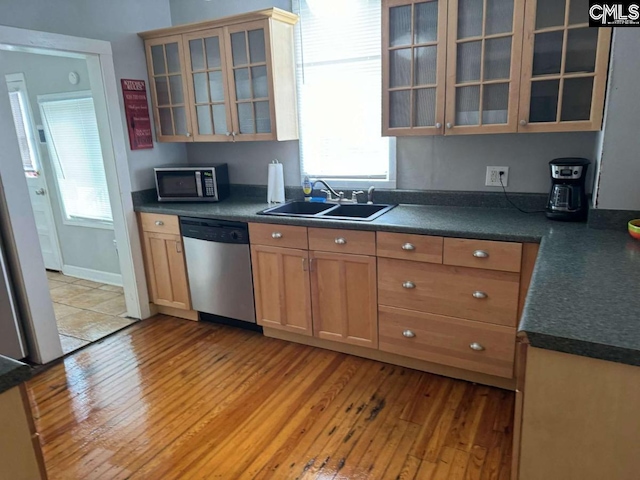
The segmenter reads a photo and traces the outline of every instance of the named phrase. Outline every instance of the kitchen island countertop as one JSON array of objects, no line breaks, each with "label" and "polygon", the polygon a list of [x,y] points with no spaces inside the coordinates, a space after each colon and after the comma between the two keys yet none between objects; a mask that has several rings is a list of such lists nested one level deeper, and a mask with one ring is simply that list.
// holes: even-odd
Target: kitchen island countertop
[{"label": "kitchen island countertop", "polygon": [[397,232],[490,240],[541,243],[538,257],[518,331],[527,333],[531,346],[640,366],[640,242],[634,240],[624,232],[590,229],[583,223],[567,223],[550,221],[542,214],[525,214],[513,209],[433,206],[429,205],[401,205],[370,222],[257,215],[269,206],[258,198],[233,196],[219,203],[162,203],[147,200],[135,206],[135,211],[238,221],[349,229]]},{"label": "kitchen island countertop", "polygon": [[24,382],[30,378],[32,374],[32,369],[27,365],[21,362],[0,355],[0,394]]}]

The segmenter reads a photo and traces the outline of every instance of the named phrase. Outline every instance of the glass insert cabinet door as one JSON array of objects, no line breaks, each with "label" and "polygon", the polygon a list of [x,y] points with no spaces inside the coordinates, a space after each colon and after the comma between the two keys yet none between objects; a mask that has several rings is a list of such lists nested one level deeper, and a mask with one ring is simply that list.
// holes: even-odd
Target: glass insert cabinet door
[{"label": "glass insert cabinet door", "polygon": [[448,35],[446,134],[493,133],[517,132],[522,34],[522,26],[525,2],[521,0],[449,0]]},{"label": "glass insert cabinet door", "polygon": [[548,131],[597,130],[601,128],[611,34],[611,28],[590,28],[588,24],[589,0],[527,0],[525,18],[519,122],[519,131],[529,132]]},{"label": "glass insert cabinet door", "polygon": [[445,109],[445,89],[447,0],[408,1],[404,0],[384,0],[382,12],[382,37],[383,119],[382,134],[387,136],[402,135],[434,135],[443,133]]},{"label": "glass insert cabinet door", "polygon": [[151,93],[155,100],[153,104],[157,141],[192,141],[191,121],[188,115],[186,106],[187,98],[187,92],[185,86],[184,60],[181,39],[181,34],[152,40],[146,41],[148,67],[150,74]]},{"label": "glass insert cabinet door", "polygon": [[270,58],[269,25],[267,21],[256,21],[226,28],[227,36],[226,46],[227,58],[230,63],[227,67],[231,116],[235,128],[232,133],[235,140],[252,139],[250,140],[273,139],[274,118],[275,118]]},{"label": "glass insert cabinet door", "polygon": [[233,129],[231,115],[229,107],[229,98],[226,74],[227,62],[225,56],[225,38],[222,27],[185,35],[183,39],[188,76],[188,87],[192,105],[191,111],[191,122],[193,126],[194,141],[231,141]]}]

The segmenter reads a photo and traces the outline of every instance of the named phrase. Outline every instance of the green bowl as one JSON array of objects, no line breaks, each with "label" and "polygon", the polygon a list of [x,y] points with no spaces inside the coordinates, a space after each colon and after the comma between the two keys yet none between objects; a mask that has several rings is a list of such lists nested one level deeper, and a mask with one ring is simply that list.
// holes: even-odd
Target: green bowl
[{"label": "green bowl", "polygon": [[634,238],[640,240],[640,219],[636,219],[628,222],[628,230],[630,235]]}]

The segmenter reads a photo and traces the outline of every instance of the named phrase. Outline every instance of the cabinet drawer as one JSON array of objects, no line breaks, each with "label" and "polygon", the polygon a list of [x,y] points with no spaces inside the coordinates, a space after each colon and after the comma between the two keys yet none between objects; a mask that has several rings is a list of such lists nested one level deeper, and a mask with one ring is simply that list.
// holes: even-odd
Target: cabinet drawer
[{"label": "cabinet drawer", "polygon": [[442,263],[443,245],[443,238],[433,236],[395,233],[381,232],[377,232],[376,245],[378,257],[384,257],[410,260],[433,263]]},{"label": "cabinet drawer", "polygon": [[379,349],[387,352],[464,369],[507,378],[513,378],[516,332],[515,328],[493,325],[468,320],[382,306],[379,309]]},{"label": "cabinet drawer", "polygon": [[514,273],[414,262],[402,260],[378,258],[378,272],[379,304],[468,319],[501,325],[516,326],[519,288],[519,275]]},{"label": "cabinet drawer", "polygon": [[304,250],[308,249],[307,231],[306,227],[284,225],[268,224],[263,224],[249,223],[249,229],[250,243],[253,244],[292,248]]},{"label": "cabinet drawer", "polygon": [[180,235],[179,217],[175,215],[140,213],[141,228],[144,232],[149,232]]},{"label": "cabinet drawer", "polygon": [[452,265],[512,272],[519,272],[521,268],[522,244],[509,242],[489,241],[449,238],[444,238],[444,247],[443,264]]},{"label": "cabinet drawer", "polygon": [[374,256],[376,252],[375,232],[369,232],[337,229],[309,228],[309,250],[357,254]]}]

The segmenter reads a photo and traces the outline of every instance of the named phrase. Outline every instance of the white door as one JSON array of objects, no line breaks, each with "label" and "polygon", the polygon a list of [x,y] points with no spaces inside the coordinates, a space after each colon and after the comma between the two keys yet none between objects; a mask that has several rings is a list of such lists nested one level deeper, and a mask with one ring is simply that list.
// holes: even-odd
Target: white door
[{"label": "white door", "polygon": [[6,77],[13,118],[20,147],[21,159],[27,180],[31,203],[36,223],[42,255],[46,269],[57,270],[62,270],[62,261],[54,221],[50,197],[40,159],[38,136],[34,125],[30,100],[27,90],[25,78],[22,73],[6,74]]}]

